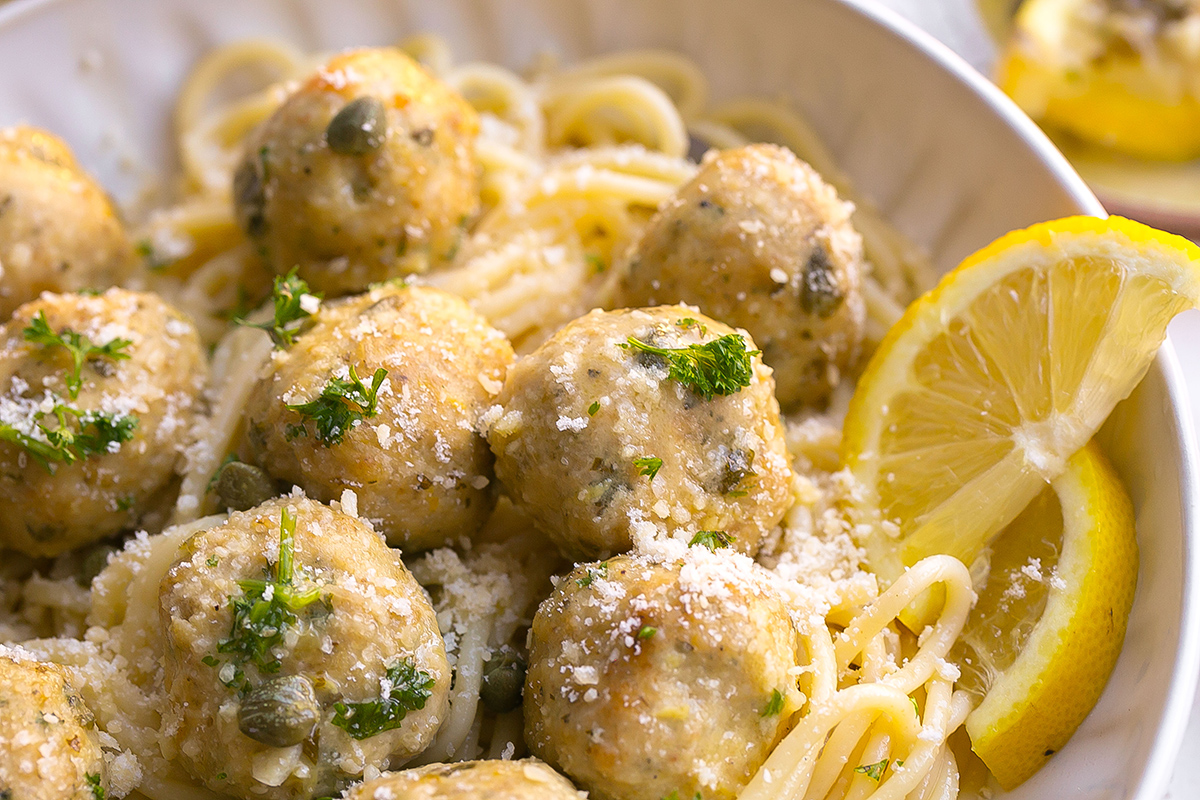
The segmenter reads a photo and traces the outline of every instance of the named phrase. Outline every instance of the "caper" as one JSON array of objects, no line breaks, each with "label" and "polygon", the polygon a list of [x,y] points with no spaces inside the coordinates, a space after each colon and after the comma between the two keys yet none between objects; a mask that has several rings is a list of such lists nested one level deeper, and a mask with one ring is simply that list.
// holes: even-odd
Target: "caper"
[{"label": "caper", "polygon": [[82,558],[77,579],[80,585],[85,587],[90,586],[93,580],[107,565],[109,555],[116,552],[117,548],[109,544],[99,544],[89,549]]},{"label": "caper", "polygon": [[480,697],[486,707],[494,713],[502,713],[513,710],[521,704],[526,672],[526,665],[523,659],[514,651],[507,646],[494,653],[484,665],[480,693]]},{"label": "caper", "polygon": [[223,466],[216,477],[215,490],[220,503],[225,508],[241,511],[253,508],[278,495],[277,487],[264,470],[253,465],[237,461],[231,461]]},{"label": "caper", "polygon": [[824,318],[833,314],[841,305],[844,299],[843,293],[836,281],[833,267],[824,248],[817,244],[813,250],[805,267],[801,286],[800,297],[801,305],[806,312]]},{"label": "caper", "polygon": [[272,747],[289,747],[303,742],[311,735],[321,716],[321,709],[310,681],[302,676],[273,677],[250,691],[242,698],[238,712],[239,730],[249,738]]},{"label": "caper", "polygon": [[356,156],[365,155],[379,149],[383,145],[387,130],[387,123],[384,106],[377,98],[365,96],[356,99],[347,104],[332,118],[326,129],[326,141],[332,151],[341,155]]},{"label": "caper", "polygon": [[234,174],[233,187],[233,194],[235,201],[235,212],[245,232],[252,237],[258,237],[265,233],[266,229],[265,207],[266,201],[264,186],[257,167],[252,159],[248,158],[243,161]]}]

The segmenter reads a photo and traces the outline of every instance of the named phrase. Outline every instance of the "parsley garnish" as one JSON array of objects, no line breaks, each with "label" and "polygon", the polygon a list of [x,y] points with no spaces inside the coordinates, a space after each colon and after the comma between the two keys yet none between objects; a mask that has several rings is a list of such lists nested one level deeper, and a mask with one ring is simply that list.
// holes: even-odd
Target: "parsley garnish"
[{"label": "parsley garnish", "polygon": [[[58,421],[58,427],[50,428],[40,422],[47,415],[40,411],[35,413],[33,419],[43,438],[37,438],[5,423],[0,423],[0,441],[9,441],[22,447],[53,475],[52,461],[70,464],[93,455],[114,452],[114,448],[131,439],[138,424],[138,417],[91,411],[84,411],[59,403],[54,406],[52,413]],[[69,417],[76,418],[77,426],[73,429],[69,423]]]},{"label": "parsley garnish", "polygon": [[694,318],[688,317],[680,319],[676,322],[677,327],[678,327],[685,331],[693,327],[698,329],[700,335],[703,336],[707,334],[707,326],[701,323]]},{"label": "parsley garnish", "polygon": [[297,276],[297,271],[294,267],[286,276],[274,278],[273,291],[274,317],[271,323],[251,324],[237,318],[236,323],[266,331],[270,336],[276,348],[286,348],[292,345],[305,319],[312,315],[304,308],[303,297],[308,296],[318,299],[322,297],[321,293],[310,292],[307,282]]},{"label": "parsley garnish", "polygon": [[599,401],[594,401],[589,407],[587,411],[589,416],[593,416],[597,413],[600,408],[600,404]]},{"label": "parsley garnish", "polygon": [[[349,370],[349,379],[331,378],[317,399],[301,404],[288,404],[288,408],[315,422],[318,440],[327,447],[342,443],[345,433],[357,422],[377,415],[377,394],[387,374],[387,369],[378,368],[373,375],[371,388],[367,389],[352,365]],[[308,434],[306,423],[288,426],[286,435],[290,438]]]},{"label": "parsley garnish", "polygon": [[634,460],[633,464],[638,470],[640,475],[648,477],[652,480],[657,474],[663,464],[662,458],[653,456],[643,456]]},{"label": "parsley garnish", "polygon": [[85,362],[93,359],[106,358],[113,360],[124,360],[131,357],[124,350],[132,344],[130,339],[116,338],[103,345],[95,345],[87,337],[68,328],[56,334],[49,326],[43,311],[39,311],[23,331],[25,340],[48,347],[61,346],[67,350],[73,361],[72,371],[66,376],[65,381],[71,399],[76,399],[82,385],[82,367]]},{"label": "parsley garnish", "polygon": [[[665,796],[662,800],[680,800],[680,798],[677,790],[673,790],[669,795]],[[693,800],[702,800],[702,794],[698,791],[694,794]]]},{"label": "parsley garnish", "polygon": [[270,580],[252,579],[238,582],[244,593],[241,597],[230,599],[233,616],[229,638],[223,640],[218,644],[217,653],[232,654],[237,664],[252,663],[264,672],[273,673],[280,669],[280,661],[271,655],[271,650],[283,641],[286,629],[297,621],[297,614],[319,598],[319,589],[314,585],[300,592],[294,584],[294,537],[296,518],[291,509],[285,508],[281,511],[279,561],[267,570]]},{"label": "parsley garnish", "polygon": [[878,783],[889,764],[888,758],[868,765],[861,765],[855,768],[856,773],[864,774]]},{"label": "parsley garnish", "polygon": [[409,661],[400,661],[388,668],[385,676],[381,681],[381,695],[380,699],[357,703],[336,703],[332,723],[346,731],[354,739],[361,740],[400,726],[408,712],[424,708],[426,701],[431,695],[435,680],[430,674],[418,669]]},{"label": "parsley garnish", "polygon": [[745,338],[733,332],[705,344],[692,344],[682,348],[664,348],[651,345],[632,336],[620,346],[656,355],[666,360],[669,365],[669,377],[689,386],[692,390],[707,400],[711,400],[714,395],[730,395],[750,385],[753,375],[752,356],[760,354],[759,350],[747,351]]},{"label": "parsley garnish", "polygon": [[605,261],[601,256],[594,254],[586,254],[585,259],[589,266],[592,273],[595,274],[601,274],[605,272],[607,268],[607,265]]},{"label": "parsley garnish", "polygon": [[778,716],[782,711],[784,706],[784,695],[777,689],[773,689],[770,697],[765,707],[761,713],[762,717]]},{"label": "parsley garnish", "polygon": [[585,588],[590,586],[596,577],[607,577],[608,561],[600,563],[594,572],[591,567],[585,568],[585,576],[575,581],[580,588]]},{"label": "parsley garnish", "polygon": [[653,637],[657,633],[657,628],[649,625],[643,625],[635,636],[639,640],[647,640]]},{"label": "parsley garnish", "polygon": [[718,531],[703,530],[697,532],[689,542],[689,546],[701,545],[713,551],[719,548],[729,547],[737,537],[724,531]]},{"label": "parsley garnish", "polygon": [[106,794],[102,784],[101,776],[98,774],[87,773],[85,776],[86,783],[91,791],[94,800],[106,800]]}]

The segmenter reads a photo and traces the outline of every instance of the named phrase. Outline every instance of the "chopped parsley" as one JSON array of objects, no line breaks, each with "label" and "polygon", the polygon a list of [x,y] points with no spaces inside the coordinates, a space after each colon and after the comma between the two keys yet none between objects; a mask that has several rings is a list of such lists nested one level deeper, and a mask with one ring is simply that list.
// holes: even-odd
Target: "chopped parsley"
[{"label": "chopped parsley", "polygon": [[288,425],[287,434],[289,439],[308,434],[307,420],[315,422],[317,439],[328,448],[341,443],[347,431],[362,419],[374,417],[378,413],[377,394],[387,374],[387,369],[380,368],[375,371],[369,388],[365,385],[351,365],[348,379],[331,378],[316,399],[303,404],[288,404],[288,408],[298,412],[306,421],[298,425]]},{"label": "chopped parsley", "polygon": [[211,567],[215,567],[219,565],[219,560],[218,556],[214,555],[207,556],[206,562],[207,566]]},{"label": "chopped parsley", "polygon": [[752,356],[760,354],[759,350],[747,351],[744,337],[732,332],[705,344],[691,344],[681,348],[666,348],[654,346],[631,336],[621,346],[627,349],[631,348],[660,357],[669,364],[669,377],[682,383],[707,400],[711,400],[715,395],[731,395],[750,385],[753,375]]},{"label": "chopped parsley", "polygon": [[150,238],[142,238],[135,245],[135,251],[143,260],[146,266],[150,271],[157,272],[161,272],[175,262],[168,258],[160,258]]},{"label": "chopped parsley", "polygon": [[[138,421],[136,416],[81,410],[59,403],[50,411],[58,421],[57,427],[48,427],[41,422],[46,416],[45,412],[35,412],[33,419],[40,437],[26,433],[7,423],[0,423],[0,441],[7,441],[21,446],[53,475],[53,461],[70,464],[94,455],[114,452],[119,446],[133,437]],[[69,423],[72,417],[76,423],[74,427]]]},{"label": "chopped parsley", "polygon": [[736,536],[720,530],[701,530],[696,533],[689,542],[689,546],[701,545],[713,551],[722,548],[729,547],[736,540]]},{"label": "chopped parsley", "polygon": [[662,459],[654,456],[645,456],[635,459],[633,463],[635,467],[639,471],[639,475],[645,476],[653,480],[663,465]]},{"label": "chopped parsley", "polygon": [[90,790],[94,800],[106,800],[106,793],[103,787],[101,776],[98,774],[86,773],[85,778],[86,782]]},{"label": "chopped parsley", "polygon": [[643,625],[635,636],[639,640],[647,640],[653,637],[657,633],[657,628],[649,625]]},{"label": "chopped parsley", "polygon": [[[665,796],[662,800],[681,800],[677,790],[673,790],[670,794]],[[694,794],[693,800],[702,800],[702,794],[698,791]]]},{"label": "chopped parsley", "polygon": [[408,712],[423,709],[436,680],[427,673],[418,669],[409,661],[400,661],[387,668],[385,677],[381,681],[381,695],[379,699],[358,703],[336,703],[332,723],[346,731],[353,739],[362,740],[400,726]]},{"label": "chopped parsley", "polygon": [[703,336],[707,334],[707,326],[701,323],[694,318],[688,317],[680,319],[676,322],[677,327],[678,327],[685,331],[694,328],[698,329],[700,335]]},{"label": "chopped parsley", "polygon": [[263,672],[274,673],[280,669],[281,663],[270,652],[282,642],[287,628],[297,622],[297,614],[319,598],[319,588],[313,585],[301,591],[294,583],[294,534],[297,520],[291,509],[285,508],[281,511],[279,558],[278,563],[267,568],[267,580],[255,579],[238,581],[244,595],[230,600],[233,616],[229,638],[219,641],[217,653],[232,655],[236,666],[251,662]]},{"label": "chopped parsley", "polygon": [[603,274],[607,269],[607,265],[605,261],[601,256],[594,254],[586,254],[585,259],[593,275],[594,274]]},{"label": "chopped parsley", "polygon": [[594,572],[591,567],[585,568],[585,575],[576,581],[577,585],[581,588],[589,587],[593,582],[596,577],[607,577],[608,561],[600,563]]},{"label": "chopped parsley", "polygon": [[914,710],[914,714],[920,719],[920,712],[918,704],[915,698],[910,696],[909,698]]},{"label": "chopped parsley", "polygon": [[777,689],[773,689],[770,697],[766,705],[761,713],[762,718],[780,715],[784,707],[784,695]]},{"label": "chopped parsley", "polygon": [[587,411],[589,416],[593,416],[597,413],[600,408],[600,404],[599,401],[594,401],[589,407]]},{"label": "chopped parsley", "polygon": [[85,362],[105,358],[115,361],[131,358],[125,351],[133,342],[128,339],[116,338],[103,345],[96,345],[85,336],[66,327],[56,334],[50,327],[42,310],[33,317],[30,325],[24,328],[23,334],[26,341],[49,347],[62,347],[70,354],[73,364],[72,370],[66,375],[65,382],[71,399],[76,399],[82,385],[82,369]]},{"label": "chopped parsley", "polygon": [[127,511],[132,508],[136,500],[135,495],[129,494],[117,499],[116,503],[118,511]]},{"label": "chopped parsley", "polygon": [[853,770],[857,773],[863,774],[877,782],[881,780],[883,774],[889,764],[889,759],[885,759],[869,765],[860,765]]},{"label": "chopped parsley", "polygon": [[323,296],[319,293],[310,292],[307,282],[297,276],[297,271],[294,267],[285,277],[277,276],[274,280],[272,296],[274,308],[273,322],[252,325],[240,319],[235,320],[240,324],[266,331],[270,336],[276,348],[282,349],[292,345],[303,324],[303,320],[311,316],[311,312],[304,307],[312,302],[304,300],[305,296],[318,301]]}]

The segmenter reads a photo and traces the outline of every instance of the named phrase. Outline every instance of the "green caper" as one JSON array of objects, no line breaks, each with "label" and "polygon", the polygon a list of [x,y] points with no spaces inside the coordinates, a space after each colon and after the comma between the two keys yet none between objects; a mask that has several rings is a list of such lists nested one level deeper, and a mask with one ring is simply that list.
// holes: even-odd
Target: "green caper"
[{"label": "green caper", "polygon": [[90,586],[93,580],[107,565],[109,555],[117,551],[115,546],[108,544],[100,544],[91,548],[86,552],[81,560],[77,580],[80,585],[85,587]]},{"label": "green caper", "polygon": [[264,470],[253,465],[237,461],[231,461],[223,466],[216,477],[215,490],[222,507],[239,511],[243,511],[253,508],[278,495],[277,487]]},{"label": "green caper", "polygon": [[249,738],[272,747],[289,747],[303,742],[311,735],[321,716],[321,709],[310,681],[302,676],[273,677],[250,691],[242,698],[238,712],[239,730]]},{"label": "green caper", "polygon": [[506,646],[492,655],[484,665],[480,693],[480,697],[486,707],[494,713],[503,713],[513,710],[521,704],[526,672],[526,663],[515,651]]},{"label": "green caper", "polygon": [[845,296],[836,281],[834,269],[824,248],[817,244],[813,250],[804,269],[800,298],[801,305],[806,312],[823,318],[831,316],[841,305]]},{"label": "green caper", "polygon": [[365,155],[379,149],[385,141],[387,129],[387,121],[384,106],[377,98],[365,96],[356,99],[347,104],[332,118],[326,129],[326,141],[332,151],[341,155],[354,156]]},{"label": "green caper", "polygon": [[265,208],[266,204],[265,190],[258,168],[253,159],[248,158],[243,161],[234,174],[233,189],[236,215],[242,227],[250,237],[258,237],[264,234],[266,230]]}]

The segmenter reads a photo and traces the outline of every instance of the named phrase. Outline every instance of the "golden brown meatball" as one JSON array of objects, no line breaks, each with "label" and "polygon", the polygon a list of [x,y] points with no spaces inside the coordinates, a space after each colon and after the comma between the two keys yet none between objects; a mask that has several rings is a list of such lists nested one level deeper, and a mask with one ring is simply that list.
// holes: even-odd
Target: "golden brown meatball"
[{"label": "golden brown meatball", "polygon": [[396,48],[364,49],[336,56],[299,87],[247,142],[246,155],[233,180],[238,220],[278,274],[294,268],[315,288],[331,295],[359,291],[372,282],[427,269],[452,259],[468,222],[478,209],[478,169],[474,141],[479,125],[476,113],[463,99]]},{"label": "golden brown meatball", "polygon": [[[478,429],[479,417],[500,388],[514,353],[507,340],[459,298],[435,289],[389,286],[320,310],[315,327],[300,336],[290,349],[276,353],[273,370],[261,380],[248,403],[245,454],[275,478],[295,483],[313,496],[326,501],[337,499],[346,488],[356,492],[361,514],[374,522],[392,545],[413,551],[438,546],[479,530],[494,504],[493,456]],[[360,405],[361,414],[335,421],[339,427],[322,429],[325,408],[310,405],[303,412],[294,407],[318,402],[332,382],[350,380],[351,368],[369,395],[378,370],[386,370],[374,395],[374,415]],[[370,405],[363,393],[351,393],[361,404]]]},{"label": "golden brown meatball", "polygon": [[35,661],[0,647],[0,796],[13,800],[94,800],[107,790],[104,760],[94,732],[92,715],[81,698],[72,689],[62,668],[57,665]]},{"label": "golden brown meatball", "polygon": [[675,791],[680,798],[733,799],[789,729],[791,716],[805,701],[798,689],[800,641],[783,598],[764,571],[742,555],[669,541],[678,556],[664,561],[646,556],[620,556],[598,564],[580,564],[539,608],[532,627],[529,669],[524,697],[526,740],[533,753],[559,769],[600,800],[660,800]]},{"label": "golden brown meatball", "polygon": [[699,530],[721,530],[734,537],[737,549],[754,554],[762,536],[780,521],[790,501],[791,473],[770,370],[748,352],[715,368],[723,376],[739,363],[746,384],[730,393],[707,396],[693,384],[675,377],[669,359],[644,348],[678,349],[683,357],[700,351],[706,365],[729,344],[753,352],[754,344],[730,328],[682,305],[650,309],[593,312],[568,324],[537,350],[514,365],[499,399],[502,408],[490,413],[488,438],[496,457],[496,473],[515,501],[567,555],[581,560],[630,549],[630,527],[651,524],[689,538]]},{"label": "golden brown meatball", "polygon": [[681,302],[695,304],[706,314],[734,326],[745,328],[763,350],[763,360],[775,370],[776,394],[785,411],[800,404],[823,405],[844,370],[852,367],[859,353],[866,313],[859,288],[863,264],[862,241],[850,223],[850,208],[814,170],[783,147],[761,144],[713,154],[706,159],[697,175],[664,204],[646,228],[631,257],[617,301],[631,307]]},{"label": "golden brown meatball", "polygon": [[354,787],[347,795],[347,800],[579,800],[585,796],[552,769],[535,758],[518,761],[492,760],[431,765],[383,776]]},{"label": "golden brown meatball", "polygon": [[135,260],[124,227],[107,195],[78,165],[66,144],[50,134],[32,127],[20,126],[0,130],[0,320],[6,319],[20,305],[37,297],[43,291],[67,292],[86,288],[104,289],[127,278]]},{"label": "golden brown meatball", "polygon": [[187,540],[160,587],[159,613],[167,653],[164,680],[179,758],[192,775],[214,790],[245,798],[297,799],[334,793],[369,766],[382,769],[405,761],[428,746],[446,713],[450,671],[430,600],[395,554],[364,522],[303,497],[284,497],[233,515],[224,523]]},{"label": "golden brown meatball", "polygon": [[134,526],[144,513],[157,507],[171,487],[177,463],[187,443],[194,410],[204,384],[206,365],[195,328],[185,317],[153,294],[111,289],[102,295],[48,294],[22,306],[0,331],[0,507],[0,544],[33,555],[54,555]]}]

